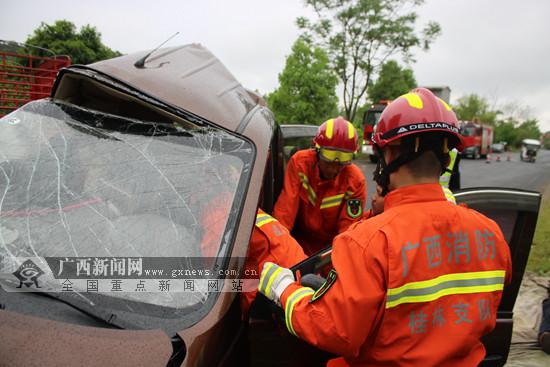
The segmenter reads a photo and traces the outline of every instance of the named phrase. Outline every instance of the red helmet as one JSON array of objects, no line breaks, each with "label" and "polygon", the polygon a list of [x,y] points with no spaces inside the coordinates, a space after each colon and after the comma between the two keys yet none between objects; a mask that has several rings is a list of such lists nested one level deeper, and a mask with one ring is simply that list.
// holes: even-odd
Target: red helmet
[{"label": "red helmet", "polygon": [[318,129],[316,136],[313,138],[313,142],[317,148],[323,148],[337,150],[347,152],[356,152],[358,148],[358,135],[353,125],[342,117],[338,117],[336,118],[325,121]]},{"label": "red helmet", "polygon": [[429,90],[425,88],[416,88],[406,94],[399,97],[387,106],[384,110],[377,125],[372,140],[378,147],[382,148],[387,144],[408,135],[439,131],[447,133],[455,139],[450,139],[448,149],[456,148],[461,152],[463,148],[463,144],[462,137],[459,132],[459,125],[455,114],[447,103],[437,97]]}]

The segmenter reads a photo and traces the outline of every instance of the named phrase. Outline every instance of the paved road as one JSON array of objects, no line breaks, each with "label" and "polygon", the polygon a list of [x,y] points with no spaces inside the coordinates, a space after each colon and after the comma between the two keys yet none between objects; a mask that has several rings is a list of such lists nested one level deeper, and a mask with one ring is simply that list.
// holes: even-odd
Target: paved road
[{"label": "paved road", "polygon": [[[511,153],[511,161],[507,161],[506,155],[501,155],[501,162],[496,161],[497,156],[493,155],[491,162],[487,163],[483,160],[464,159],[460,161],[461,183],[463,188],[474,187],[499,187],[514,188],[539,191],[542,192],[545,186],[550,184],[550,151],[546,150],[540,150],[538,156],[536,163],[529,163],[520,161],[519,157],[519,153]],[[375,169],[376,165],[366,160],[359,160],[355,163],[361,168],[365,175],[367,181],[369,206],[371,197],[374,192],[375,186],[372,179],[372,174]]]},{"label": "paved road", "polygon": [[546,150],[540,150],[535,163],[522,162],[519,158],[519,153],[511,153],[511,161],[507,161],[505,155],[501,155],[501,162],[496,161],[496,156],[493,155],[490,165],[483,160],[462,159],[460,164],[462,184],[462,187],[470,187],[491,186],[543,191],[544,187],[550,182],[550,151]]}]

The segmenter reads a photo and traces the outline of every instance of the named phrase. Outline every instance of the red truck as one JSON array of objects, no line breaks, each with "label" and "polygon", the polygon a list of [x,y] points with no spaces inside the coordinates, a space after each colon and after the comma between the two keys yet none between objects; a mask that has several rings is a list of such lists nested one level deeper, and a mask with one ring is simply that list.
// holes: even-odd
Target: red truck
[{"label": "red truck", "polygon": [[477,121],[466,121],[461,123],[461,133],[463,136],[465,147],[462,153],[463,156],[471,157],[475,159],[484,158],[490,153],[491,146],[493,143],[494,132],[492,127],[481,123]]},{"label": "red truck", "polygon": [[43,57],[24,54],[16,52],[4,51],[0,47],[0,117],[5,115],[27,103],[33,100],[49,97],[54,82],[59,69],[71,65],[71,60],[69,56],[59,56]]},{"label": "red truck", "polygon": [[376,162],[377,158],[373,148],[372,137],[374,127],[378,121],[383,111],[390,101],[386,100],[381,100],[379,103],[373,104],[370,108],[366,110],[363,119],[363,144],[361,149],[363,154],[368,154],[371,162]]}]

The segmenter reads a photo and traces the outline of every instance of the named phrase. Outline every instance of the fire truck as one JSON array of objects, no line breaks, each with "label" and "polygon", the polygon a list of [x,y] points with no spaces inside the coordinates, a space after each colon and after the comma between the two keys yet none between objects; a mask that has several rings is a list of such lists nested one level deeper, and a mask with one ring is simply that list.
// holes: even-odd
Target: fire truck
[{"label": "fire truck", "polygon": [[484,158],[490,153],[491,146],[493,143],[494,130],[491,126],[483,124],[476,120],[477,121],[466,121],[461,122],[461,133],[463,136],[464,145],[465,147],[461,155],[475,159]]},{"label": "fire truck", "polygon": [[374,151],[372,140],[372,136],[374,129],[374,127],[378,121],[382,113],[385,108],[391,101],[383,100],[378,103],[374,104],[368,109],[365,112],[363,119],[363,144],[361,149],[363,154],[368,154],[371,162],[376,163],[377,157]]},{"label": "fire truck", "polygon": [[30,101],[47,97],[49,96],[58,71],[62,68],[71,65],[71,60],[69,56],[63,56],[55,55],[52,51],[52,56],[46,57],[37,56],[20,53],[20,47],[13,47],[17,43],[0,41],[0,118]]}]

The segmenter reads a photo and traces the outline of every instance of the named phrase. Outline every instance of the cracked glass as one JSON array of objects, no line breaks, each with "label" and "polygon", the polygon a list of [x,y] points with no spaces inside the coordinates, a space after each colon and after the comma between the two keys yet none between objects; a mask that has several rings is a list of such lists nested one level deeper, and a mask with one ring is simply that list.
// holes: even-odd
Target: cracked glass
[{"label": "cracked glass", "polygon": [[[250,142],[215,127],[160,123],[127,118],[83,108],[53,100],[41,100],[28,105],[0,119],[0,256],[7,260],[24,257],[224,257],[231,246],[238,211],[243,200],[254,152]],[[104,296],[178,309],[204,303],[208,293],[106,293]],[[74,295],[91,304],[98,302],[78,290]],[[129,304],[122,309],[130,312]]]}]

